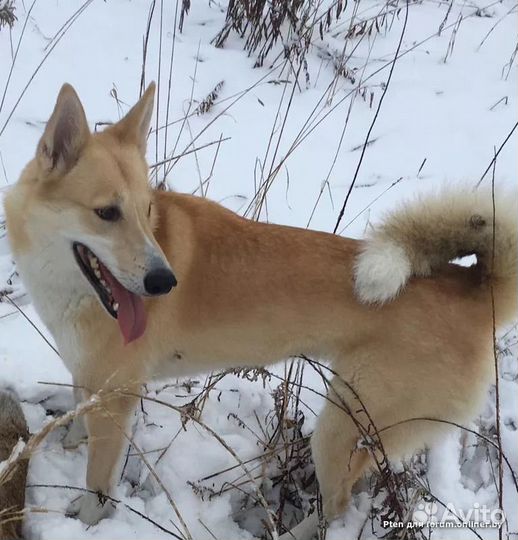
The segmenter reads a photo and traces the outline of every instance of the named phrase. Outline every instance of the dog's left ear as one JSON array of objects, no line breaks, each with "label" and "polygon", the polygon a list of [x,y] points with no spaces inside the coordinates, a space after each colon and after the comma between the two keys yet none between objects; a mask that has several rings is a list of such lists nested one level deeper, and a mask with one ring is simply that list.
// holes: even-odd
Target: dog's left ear
[{"label": "dog's left ear", "polygon": [[155,83],[151,82],[141,98],[120,121],[113,125],[110,130],[116,133],[117,137],[123,142],[136,145],[144,156],[146,152],[147,140],[153,111],[155,88]]}]

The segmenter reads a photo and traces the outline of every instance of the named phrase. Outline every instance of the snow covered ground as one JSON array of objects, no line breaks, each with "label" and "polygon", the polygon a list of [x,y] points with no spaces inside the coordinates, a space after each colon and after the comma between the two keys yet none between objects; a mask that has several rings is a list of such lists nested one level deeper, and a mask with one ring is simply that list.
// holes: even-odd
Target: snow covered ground
[{"label": "snow covered ground", "polygon": [[[410,3],[405,26],[405,3],[364,0],[351,4],[321,37],[317,34],[295,85],[296,63],[292,67],[276,55],[282,48],[279,44],[258,69],[234,33],[220,50],[210,42],[225,23],[225,2],[195,0],[180,32],[174,29],[175,2],[155,2],[150,26],[145,80],[160,80],[157,129],[149,139],[150,164],[197,149],[154,170],[175,190],[203,194],[243,214],[274,222],[332,231],[361,156],[363,144],[386,85],[401,35],[400,53],[338,232],[360,238],[369,223],[399,200],[450,182],[475,186],[516,121],[516,3],[512,0],[425,0]],[[31,460],[27,504],[41,511],[29,513],[25,528],[27,539],[103,538],[168,538],[170,534],[155,524],[188,538],[166,495],[171,494],[192,539],[245,539],[260,535],[262,515],[251,500],[252,486],[233,455],[202,426],[189,421],[184,427],[178,412],[145,400],[135,419],[135,441],[158,474],[166,490],[158,486],[133,448],[116,495],[121,501],[113,518],[91,528],[64,515],[65,507],[79,492],[55,486],[84,487],[86,448],[63,450],[64,428],[52,433]],[[150,3],[142,0],[34,0],[16,1],[17,24],[0,30],[0,195],[16,178],[33,153],[62,82],[72,82],[82,99],[91,125],[119,118],[138,97]],[[16,277],[4,231],[0,227],[0,287],[24,310],[22,316],[5,297],[0,304],[0,387],[11,387],[19,396],[33,432],[72,406],[71,389],[46,383],[71,383],[70,377],[58,357],[31,324],[46,333]],[[279,493],[272,478],[279,474],[276,459],[264,457],[264,443],[275,429],[274,396],[286,368],[278,365],[269,380],[227,374],[207,395],[201,419],[244,461],[274,510]],[[445,441],[418,459],[425,464],[422,480],[437,498],[464,512],[483,504],[494,510],[498,505],[494,473],[495,455],[474,436],[455,429]],[[511,328],[500,344],[502,446],[514,470],[518,470],[518,381],[516,330]],[[381,537],[379,520],[369,518],[373,492],[365,482],[344,519],[331,524],[329,540]],[[149,386],[147,395],[176,405],[189,404],[205,385],[208,374],[191,381],[169,381]],[[516,133],[498,156],[495,173],[499,185],[516,183]],[[513,539],[518,535],[518,496],[507,469],[504,475],[504,507],[508,521],[503,530]],[[301,390],[302,433],[309,434],[323,399],[309,390]],[[469,428],[494,437],[494,389],[488,393],[487,407]],[[434,530],[432,538],[474,538],[467,529]],[[336,77],[331,59],[339,57],[346,42],[347,76]],[[216,88],[214,103],[206,114],[190,114]],[[320,377],[306,367],[303,385],[321,389]],[[270,180],[265,204],[258,206],[253,198],[266,178]],[[498,538],[497,530],[479,530],[481,538]],[[167,111],[169,69],[172,56],[171,100]],[[354,37],[344,38],[352,24],[357,23]],[[149,516],[153,524],[127,507]],[[379,29],[371,25],[376,15]]]}]

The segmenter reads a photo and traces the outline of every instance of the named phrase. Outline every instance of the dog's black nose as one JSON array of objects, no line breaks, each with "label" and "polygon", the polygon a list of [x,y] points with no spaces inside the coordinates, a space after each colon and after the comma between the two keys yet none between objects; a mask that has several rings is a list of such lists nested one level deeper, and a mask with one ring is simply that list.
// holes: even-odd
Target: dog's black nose
[{"label": "dog's black nose", "polygon": [[168,293],[172,288],[177,285],[177,281],[173,273],[168,268],[158,268],[147,273],[144,278],[144,287],[146,292],[150,295],[160,295]]}]

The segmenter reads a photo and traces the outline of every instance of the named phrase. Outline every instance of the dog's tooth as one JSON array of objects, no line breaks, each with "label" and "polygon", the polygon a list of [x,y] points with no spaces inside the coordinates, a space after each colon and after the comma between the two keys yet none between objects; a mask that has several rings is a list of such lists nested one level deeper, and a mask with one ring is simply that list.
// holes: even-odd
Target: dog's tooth
[{"label": "dog's tooth", "polygon": [[119,304],[116,302],[115,302],[112,307],[114,308],[112,309],[116,312],[117,312],[119,308]]},{"label": "dog's tooth", "polygon": [[105,280],[104,279],[100,279],[100,281],[101,285],[103,285],[106,289],[107,285],[107,284]]},{"label": "dog's tooth", "polygon": [[88,253],[88,259],[90,266],[94,269],[98,268],[99,264],[99,262],[96,256],[92,253]]},{"label": "dog's tooth", "polygon": [[[101,274],[99,269],[94,269],[94,275],[99,279],[101,279]],[[102,279],[101,282],[102,284]]]}]

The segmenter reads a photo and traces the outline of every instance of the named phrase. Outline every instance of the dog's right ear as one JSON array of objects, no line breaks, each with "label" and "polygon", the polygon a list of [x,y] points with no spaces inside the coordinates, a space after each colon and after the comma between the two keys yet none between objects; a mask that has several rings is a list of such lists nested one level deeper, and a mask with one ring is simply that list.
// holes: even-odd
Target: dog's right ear
[{"label": "dog's right ear", "polygon": [[84,110],[77,94],[72,86],[64,83],[60,91],[52,114],[37,147],[37,161],[46,176],[58,177],[69,171],[76,163],[89,138],[90,134]]},{"label": "dog's right ear", "polygon": [[142,96],[139,100],[121,120],[108,129],[115,134],[120,141],[135,145],[144,157],[146,153],[147,140],[154,106],[155,83],[151,82]]}]

